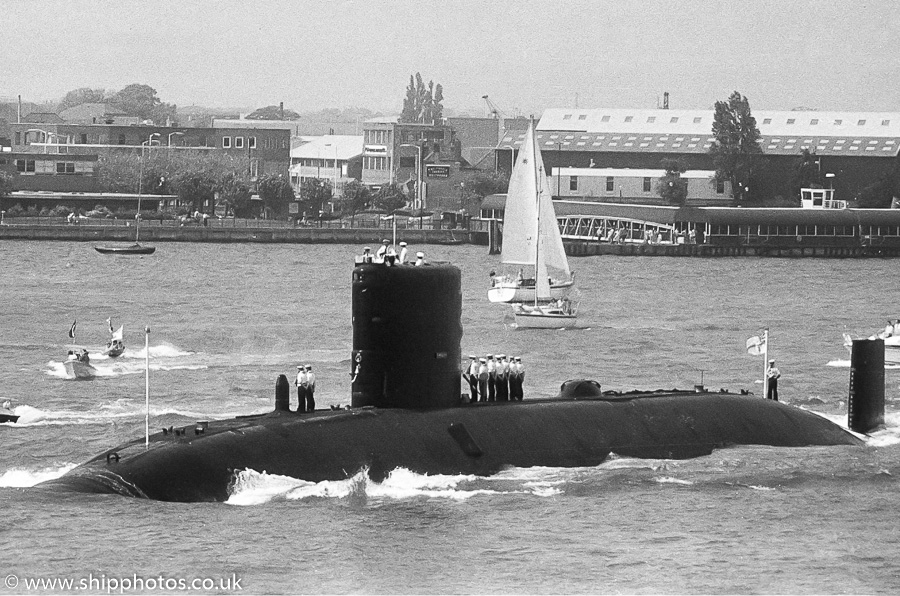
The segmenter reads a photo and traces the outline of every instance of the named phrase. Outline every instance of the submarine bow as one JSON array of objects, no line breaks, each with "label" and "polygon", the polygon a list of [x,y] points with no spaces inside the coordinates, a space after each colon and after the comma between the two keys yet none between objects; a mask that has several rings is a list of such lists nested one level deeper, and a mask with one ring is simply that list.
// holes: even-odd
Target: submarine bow
[{"label": "submarine bow", "polygon": [[152,435],[147,449],[143,437],[110,449],[44,486],[58,489],[110,493],[172,501],[219,501],[227,499],[237,473],[249,469],[311,481],[344,479],[365,467],[376,481],[398,466],[418,473],[491,475],[509,466],[575,467],[599,465],[612,454],[635,457],[682,458],[701,456],[728,445],[751,444],[785,446],[861,444],[858,438],[816,414],[759,397],[700,391],[602,392],[597,382],[581,380],[564,383],[558,396],[511,402],[463,403],[460,396],[461,282],[460,270],[447,264],[422,267],[361,264],[354,268],[352,279],[353,347],[351,363],[351,408],[302,414],[285,410],[285,379],[278,378],[275,412],[193,425]]}]

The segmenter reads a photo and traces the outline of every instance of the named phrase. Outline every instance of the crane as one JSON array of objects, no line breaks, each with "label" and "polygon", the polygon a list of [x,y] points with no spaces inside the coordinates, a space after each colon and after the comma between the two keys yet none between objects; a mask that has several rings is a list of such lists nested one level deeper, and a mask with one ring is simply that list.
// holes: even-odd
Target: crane
[{"label": "crane", "polygon": [[488,110],[488,114],[495,119],[502,119],[503,115],[497,106],[490,100],[488,95],[483,95],[482,98],[485,102],[487,106]]}]

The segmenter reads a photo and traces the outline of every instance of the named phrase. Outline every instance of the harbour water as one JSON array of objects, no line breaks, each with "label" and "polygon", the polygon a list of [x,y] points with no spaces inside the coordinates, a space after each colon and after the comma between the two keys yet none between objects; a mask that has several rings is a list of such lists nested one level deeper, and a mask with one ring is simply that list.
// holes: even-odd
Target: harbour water
[{"label": "harbour water", "polygon": [[[0,401],[10,399],[20,423],[0,425],[0,502],[3,506],[0,593],[162,593],[146,580],[210,579],[218,583],[196,593],[309,593],[896,593],[900,588],[900,526],[896,521],[900,471],[900,370],[886,370],[887,428],[873,434],[865,447],[804,448],[737,447],[687,461],[614,459],[591,469],[511,469],[491,478],[426,476],[399,469],[380,485],[359,474],[346,480],[315,484],[248,470],[240,476],[231,499],[225,504],[172,504],[105,495],[58,494],[32,488],[111,446],[144,434],[144,325],[150,325],[151,429],[270,410],[277,374],[293,375],[298,364],[311,364],[316,372],[318,407],[349,403],[351,332],[349,293],[352,258],[361,245],[224,245],[159,243],[156,255],[138,258],[101,256],[85,243],[3,241],[0,245]],[[427,258],[452,262],[463,270],[463,353],[519,355],[527,365],[526,396],[553,395],[567,378],[595,378],[607,389],[691,388],[695,383],[759,393],[763,359],[746,354],[744,341],[769,326],[772,355],[782,372],[781,400],[845,423],[850,360],[840,335],[866,336],[900,314],[894,285],[897,263],[892,260],[592,257],[571,260],[579,290],[581,328],[557,331],[515,329],[506,308],[487,302],[488,272],[500,263],[481,246],[426,246]],[[77,342],[98,354],[107,337],[106,318],[125,326],[126,353],[116,361],[96,357],[97,379],[67,380],[62,365],[72,321],[77,319]],[[25,588],[30,580],[89,582],[87,589]],[[122,581],[144,581],[142,590],[123,590]]]}]

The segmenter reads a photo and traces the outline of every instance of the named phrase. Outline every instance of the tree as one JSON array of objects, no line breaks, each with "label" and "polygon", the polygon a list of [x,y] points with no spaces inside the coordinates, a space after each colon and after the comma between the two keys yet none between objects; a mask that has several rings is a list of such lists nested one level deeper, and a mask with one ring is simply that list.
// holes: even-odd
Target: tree
[{"label": "tree", "polygon": [[86,103],[104,103],[107,99],[107,93],[105,89],[92,89],[87,87],[83,87],[68,92],[63,98],[57,107],[57,111],[60,112],[66,109]]},{"label": "tree", "polygon": [[300,119],[300,115],[296,112],[288,109],[282,110],[280,106],[272,105],[257,109],[245,117],[246,119],[257,120],[295,120]]},{"label": "tree", "polygon": [[199,211],[207,204],[212,205],[215,198],[215,194],[219,188],[219,180],[211,169],[197,169],[195,170],[184,170],[177,173],[174,178],[173,183],[174,188],[181,202],[191,203],[191,211]]},{"label": "tree", "polygon": [[109,98],[109,103],[114,103],[129,115],[136,116],[142,120],[150,120],[159,125],[164,125],[167,119],[175,119],[176,105],[163,103],[157,96],[156,90],[145,84],[130,84]]},{"label": "tree", "polygon": [[290,184],[281,174],[268,173],[261,176],[257,183],[258,192],[267,213],[271,213],[278,217],[287,214],[289,203],[295,200],[294,194]]},{"label": "tree", "polygon": [[397,184],[389,184],[383,186],[375,195],[372,202],[375,207],[388,213],[392,213],[397,210],[403,208],[407,203],[407,197]]},{"label": "tree", "polygon": [[13,185],[13,176],[6,171],[0,170],[0,199],[5,198],[14,190]]},{"label": "tree", "polygon": [[333,199],[333,190],[331,181],[327,179],[307,178],[301,182],[300,191],[300,198],[303,210],[316,218],[321,210],[322,211],[325,204]]},{"label": "tree", "polygon": [[739,201],[750,197],[750,182],[760,162],[762,151],[759,144],[760,134],[746,98],[735,90],[726,102],[720,101],[715,102],[715,112],[712,130],[715,140],[710,149],[716,169],[716,181],[731,181],[732,196]]},{"label": "tree", "polygon": [[660,197],[669,203],[682,206],[686,203],[687,193],[687,181],[680,178],[681,174],[686,171],[686,167],[680,160],[674,159],[663,159],[661,164],[665,171],[664,175],[660,180],[657,186],[657,191]]},{"label": "tree", "polygon": [[243,175],[235,172],[231,172],[224,175],[219,185],[219,198],[220,202],[224,203],[226,216],[230,213],[237,217],[246,218],[252,216],[251,207],[251,195],[250,188]]},{"label": "tree", "polygon": [[857,206],[860,208],[866,208],[885,209],[891,207],[893,198],[900,196],[900,176],[896,170],[894,172],[884,175],[878,180],[872,184],[862,189],[857,197]]},{"label": "tree", "polygon": [[341,203],[341,208],[342,214],[349,214],[352,222],[355,215],[368,207],[372,200],[370,189],[355,179],[345,184],[343,191],[343,199]]},{"label": "tree", "polygon": [[410,76],[410,81],[407,88],[400,119],[401,122],[410,123],[433,123],[442,118],[443,102],[443,93],[442,86],[431,81],[426,86],[419,72]]}]

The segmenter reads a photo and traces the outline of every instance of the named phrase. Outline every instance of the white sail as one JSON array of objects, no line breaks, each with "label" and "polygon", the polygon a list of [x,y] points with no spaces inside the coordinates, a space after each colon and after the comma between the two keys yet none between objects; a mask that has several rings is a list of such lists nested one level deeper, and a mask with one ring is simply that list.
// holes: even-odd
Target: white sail
[{"label": "white sail", "polygon": [[114,340],[123,341],[123,334],[124,326],[120,326],[114,333],[112,333],[111,339]]},{"label": "white sail", "polygon": [[537,194],[535,170],[535,144],[533,128],[529,127],[526,138],[518,155],[509,183],[503,221],[503,237],[501,253],[501,260],[504,264],[517,265],[534,265],[535,255],[537,206],[535,198]]},{"label": "white sail", "polygon": [[539,253],[548,271],[552,277],[566,279],[570,278],[570,271],[552,201],[552,194],[549,181],[543,169],[543,162],[539,148],[535,141],[535,155],[539,170],[538,214],[540,223],[540,242]]}]

